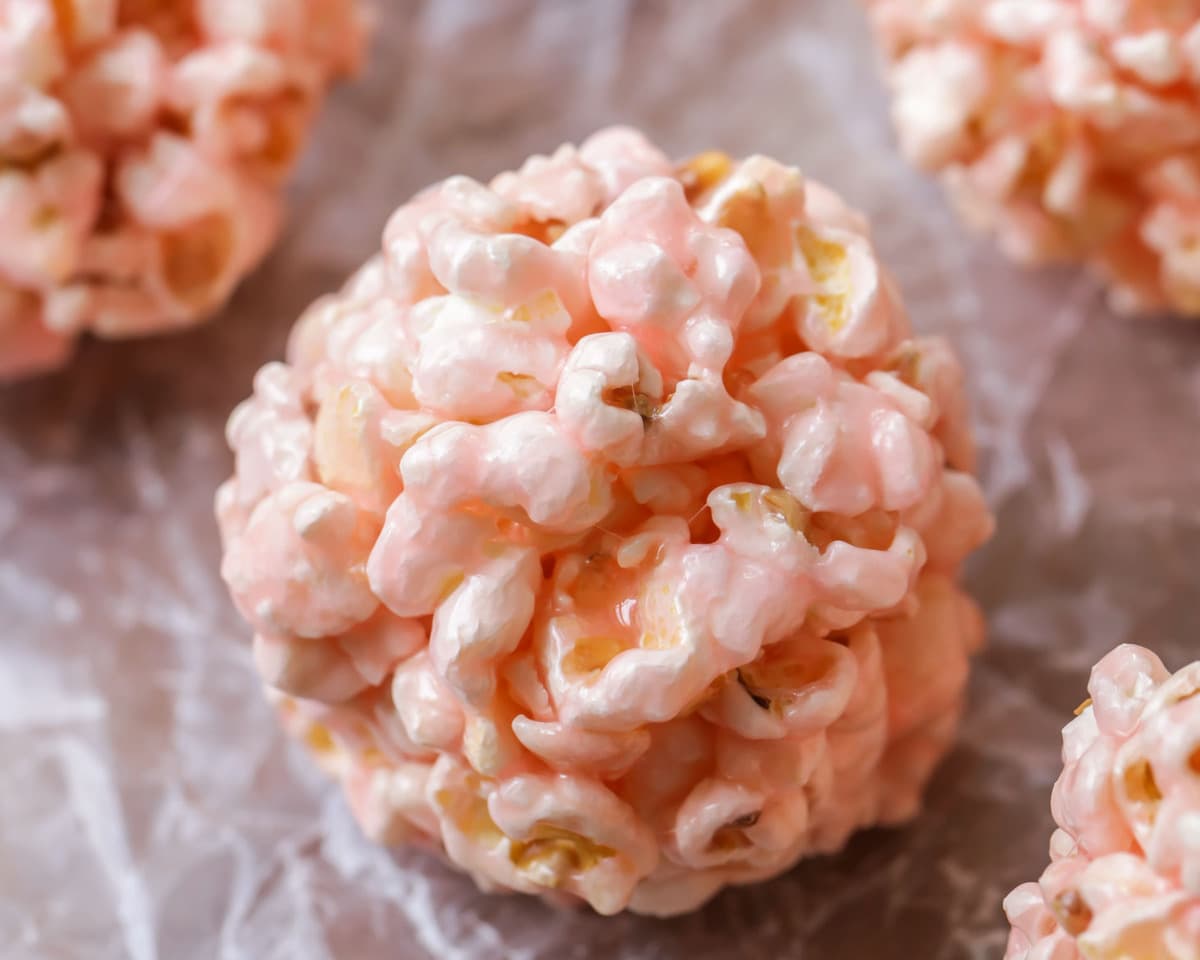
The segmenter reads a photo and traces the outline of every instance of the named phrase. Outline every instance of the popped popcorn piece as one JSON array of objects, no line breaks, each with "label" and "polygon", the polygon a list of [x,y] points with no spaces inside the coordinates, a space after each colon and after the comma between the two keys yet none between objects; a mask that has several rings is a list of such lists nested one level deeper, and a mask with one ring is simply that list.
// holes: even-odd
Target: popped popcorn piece
[{"label": "popped popcorn piece", "polygon": [[1123,312],[1169,311],[1200,318],[1200,195],[1194,175],[1200,148],[1200,10],[1192,2],[1063,0],[985,0],[952,4],[910,0],[864,0],[877,32],[893,94],[893,116],[902,148],[912,161],[939,176],[970,226],[995,234],[1005,252],[1023,262],[1079,260],[1107,280],[1112,306]]},{"label": "popped popcorn piece", "polygon": [[765,156],[739,162],[712,152],[675,166],[634,130],[614,129],[498,176],[487,187],[458,176],[425,191],[390,217],[381,251],[341,291],[314,304],[293,330],[286,364],[267,364],[228,426],[237,472],[217,495],[228,585],[256,632],[255,661],[285,723],[342,785],[369,837],[433,846],[480,885],[590,903],[597,911],[669,914],[694,908],[724,886],[773,877],[807,854],[837,850],[857,828],[909,818],[958,721],[969,656],[982,642],[982,619],[955,582],[962,559],[991,535],[991,518],[975,480],[962,374],[948,344],[914,337],[862,219],[831,193]]},{"label": "popped popcorn piece", "polygon": [[179,0],[170,4],[108,0],[0,0],[0,289],[15,291],[22,303],[19,324],[0,309],[0,378],[23,376],[60,365],[81,333],[116,339],[191,325],[219,308],[268,251],[281,216],[281,188],[329,85],[359,61],[366,27],[365,5],[356,0]]},{"label": "popped popcorn piece", "polygon": [[1051,841],[1051,862],[1038,883],[1023,883],[1004,902],[1013,927],[1005,960],[1122,960],[1129,957],[1192,960],[1200,956],[1200,661],[1171,674],[1150,650],[1124,644],[1105,656],[1093,669],[1088,687],[1091,698],[1063,731],[1063,772],[1053,789],[1052,808],[1058,827]]},{"label": "popped popcorn piece", "polygon": [[232,540],[221,569],[243,614],[262,632],[312,638],[339,634],[369,617],[379,603],[367,584],[366,559],[378,527],[346,497],[313,482],[291,483],[257,504],[242,533]]},{"label": "popped popcorn piece", "polygon": [[346,795],[350,808],[368,836],[379,843],[391,845],[415,844],[435,852],[441,851],[437,840],[440,830],[434,811],[426,799],[432,764],[420,762],[405,761],[389,766],[365,765],[353,768],[346,776]]},{"label": "popped popcorn piece", "polygon": [[331,703],[341,703],[368,689],[379,685],[407,657],[424,646],[428,638],[425,630],[415,621],[398,619],[382,613],[336,637],[307,638],[298,636],[281,637],[261,634],[255,637],[254,656],[259,672],[273,688],[297,697]]}]

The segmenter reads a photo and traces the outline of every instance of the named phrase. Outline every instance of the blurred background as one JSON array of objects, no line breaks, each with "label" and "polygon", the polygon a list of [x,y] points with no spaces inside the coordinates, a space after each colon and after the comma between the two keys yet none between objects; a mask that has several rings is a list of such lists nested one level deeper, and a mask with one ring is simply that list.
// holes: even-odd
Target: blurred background
[{"label": "blurred background", "polygon": [[[282,244],[215,322],[182,336],[124,344],[87,343],[66,372],[0,391],[0,950],[5,960],[345,960],[796,957],[952,960],[1001,957],[1007,930],[999,904],[1009,888],[1041,873],[1051,828],[1048,793],[1059,768],[1059,730],[1084,696],[1088,666],[1119,641],[1153,646],[1173,669],[1196,655],[1200,539],[1200,327],[1118,320],[1106,312],[1097,285],[1071,271],[1023,274],[960,229],[937,190],[898,159],[862,14],[851,0],[489,0],[379,0],[380,26],[368,70],[332,97],[291,195],[290,228]],[[287,330],[303,308],[373,252],[388,213],[422,186],[456,171],[482,179],[618,120],[639,126],[673,156],[709,148],[773,154],[834,187],[873,219],[879,251],[896,273],[917,329],[950,336],[970,369],[987,488],[1001,531],[971,566],[970,585],[989,613],[990,647],[977,663],[960,743],[933,782],[926,813],[906,829],[864,833],[840,856],[810,862],[766,885],[722,893],[703,912],[669,921],[563,913],[514,897],[482,897],[467,880],[419,854],[377,850],[360,838],[338,793],[278,732],[249,666],[248,635],[220,584],[211,494],[231,470],[222,426],[262,362],[280,357]]]}]

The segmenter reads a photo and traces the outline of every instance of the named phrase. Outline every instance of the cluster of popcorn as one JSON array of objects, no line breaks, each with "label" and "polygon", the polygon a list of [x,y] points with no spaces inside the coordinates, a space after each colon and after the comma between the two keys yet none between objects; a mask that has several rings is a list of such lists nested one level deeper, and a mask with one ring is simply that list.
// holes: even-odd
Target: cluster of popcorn
[{"label": "cluster of popcorn", "polygon": [[62,363],[81,332],[119,338],[186,325],[216,308],[267,251],[279,221],[279,189],[330,80],[356,64],[365,30],[359,0],[0,0],[0,378],[28,373]]},{"label": "cluster of popcorn", "polygon": [[489,186],[456,176],[420,194],[391,217],[381,254],[296,324],[285,363],[266,365],[227,428],[237,468],[216,499],[226,550],[221,572],[255,633],[255,660],[286,724],[343,784],[358,821],[379,842],[426,844],[483,886],[586,902],[600,912],[675,913],[696,907],[721,887],[779,874],[804,854],[837,849],[857,827],[911,817],[928,776],[953,736],[971,652],[982,642],[980,615],[955,582],[962,559],[990,535],[992,521],[975,481],[960,367],[944,341],[914,337],[861,218],[828,191],[771,159],[706,153],[677,166],[633,130],[612,129],[495,178]]},{"label": "cluster of popcorn", "polygon": [[1197,960],[1200,956],[1200,661],[1171,675],[1152,652],[1127,644],[1110,653],[1094,668],[1089,686],[1091,699],[1064,731],[1064,770],[1055,786],[1051,805],[1058,828],[1050,842],[1051,863],[1038,883],[1027,883],[1011,892],[1004,905],[1013,927],[1005,960]]},{"label": "cluster of popcorn", "polygon": [[1021,261],[1084,260],[1109,280],[1113,305],[1124,313],[1166,309],[1200,317],[1200,7],[1192,0],[866,0],[890,66],[894,118],[903,148],[912,161],[939,174],[968,222],[997,235],[1005,251]]}]

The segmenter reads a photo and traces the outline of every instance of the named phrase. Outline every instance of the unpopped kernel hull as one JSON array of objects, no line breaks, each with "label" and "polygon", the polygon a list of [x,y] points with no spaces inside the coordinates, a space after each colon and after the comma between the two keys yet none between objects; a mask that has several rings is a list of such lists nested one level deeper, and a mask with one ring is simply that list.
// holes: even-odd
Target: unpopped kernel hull
[{"label": "unpopped kernel hull", "polygon": [[992,521],[974,479],[960,368],[945,342],[914,337],[862,220],[831,193],[772,160],[705,154],[676,166],[635,132],[615,128],[498,177],[488,186],[457,176],[424,192],[393,214],[380,253],[342,291],[315,304],[292,331],[287,362],[265,366],[228,426],[237,472],[218,494],[226,582],[256,633],[255,658],[287,725],[343,784],[364,831],[384,843],[417,842],[437,849],[482,886],[585,901],[597,910],[670,914],[694,908],[723,887],[779,874],[804,855],[837,849],[857,827],[912,817],[928,775],[954,735],[970,654],[983,640],[979,613],[955,583],[962,558],[989,536]]},{"label": "unpopped kernel hull", "polygon": [[1038,883],[1026,883],[1009,894],[1004,906],[1013,927],[1005,960],[1197,960],[1200,956],[1200,661],[1171,675],[1151,651],[1127,644],[1114,650],[1094,668],[1088,688],[1092,698],[1063,732],[1064,769],[1053,791],[1052,808],[1058,828],[1050,843],[1051,862]]},{"label": "unpopped kernel hull", "polygon": [[1006,252],[1020,261],[1078,260],[1086,262],[1109,280],[1113,306],[1126,313],[1165,309],[1200,317],[1200,7],[1184,0],[865,0],[888,62],[894,118],[903,150],[916,163],[939,174],[969,224],[995,234]]},{"label": "unpopped kernel hull", "polygon": [[356,0],[0,0],[0,379],[32,373],[62,363],[80,333],[126,337],[187,326],[218,308],[266,252],[277,231],[282,178],[291,167],[329,83],[358,61],[364,32],[363,9]]}]

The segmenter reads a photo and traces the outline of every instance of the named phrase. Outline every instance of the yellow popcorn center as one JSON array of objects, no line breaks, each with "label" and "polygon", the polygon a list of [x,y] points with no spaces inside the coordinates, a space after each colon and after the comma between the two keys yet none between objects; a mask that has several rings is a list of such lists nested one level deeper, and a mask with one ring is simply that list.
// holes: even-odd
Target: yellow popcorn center
[{"label": "yellow popcorn center", "polygon": [[6,152],[0,152],[0,174],[11,172],[32,173],[39,167],[53,158],[60,152],[61,144],[59,139],[45,140],[37,135],[11,141],[6,146]]},{"label": "yellow popcorn center", "polygon": [[1060,129],[1061,124],[1057,126],[1045,127],[1031,140],[1026,151],[1025,159],[1014,191],[1024,195],[1042,196],[1046,182],[1052,174],[1064,149],[1064,138],[1068,136],[1065,130]]},{"label": "yellow popcorn center", "polygon": [[269,115],[267,135],[259,153],[262,160],[272,167],[281,168],[289,166],[296,156],[300,142],[299,123],[295,115],[274,112]]},{"label": "yellow popcorn center", "polygon": [[377,748],[373,747],[369,747],[361,753],[362,762],[366,765],[372,767],[386,766],[388,763],[387,757]]},{"label": "yellow popcorn center", "polygon": [[687,199],[692,202],[698,197],[714,187],[727,177],[734,165],[730,156],[719,150],[711,150],[700,153],[683,163],[677,172],[677,176],[684,188]]},{"label": "yellow popcorn center", "polygon": [[571,591],[577,604],[584,608],[603,607],[611,597],[615,578],[621,573],[612,557],[606,554],[597,552],[589,555],[580,567],[571,585]]},{"label": "yellow popcorn center", "polygon": [[436,806],[441,809],[459,831],[470,840],[483,843],[494,848],[507,838],[495,823],[488,810],[486,799],[481,795],[483,780],[474,774],[466,778],[463,791],[446,789],[435,792],[433,800]]},{"label": "yellow popcorn center", "polygon": [[771,259],[767,256],[770,240],[771,216],[766,190],[761,183],[753,182],[743,190],[730,196],[717,220],[718,225],[735,231],[742,237],[752,255],[761,262]]},{"label": "yellow popcorn center", "polygon": [[209,305],[215,297],[217,284],[229,265],[234,246],[234,229],[230,218],[219,214],[211,214],[179,230],[165,232],[161,238],[163,278],[170,291],[180,301],[194,309]]},{"label": "yellow popcorn center", "polygon": [[1142,759],[1130,765],[1124,772],[1122,779],[1125,792],[1128,798],[1136,803],[1154,804],[1162,800],[1162,794],[1157,785],[1153,770],[1148,760]]},{"label": "yellow popcorn center", "polygon": [[844,247],[821,239],[812,231],[802,227],[797,230],[797,241],[810,274],[822,292],[812,295],[809,300],[818,310],[832,332],[837,332],[844,328],[849,318],[850,275],[849,258]]},{"label": "yellow popcorn center", "polygon": [[639,621],[641,629],[639,639],[639,645],[642,649],[655,650],[671,649],[679,644],[679,636],[673,615],[674,596],[671,585],[663,583],[646,590],[639,605]]},{"label": "yellow popcorn center", "polygon": [[492,559],[496,559],[505,555],[511,547],[511,542],[503,540],[492,539],[484,542],[481,546],[481,551],[485,557]]},{"label": "yellow popcorn center", "polygon": [[573,674],[585,674],[601,670],[618,654],[626,648],[619,639],[609,636],[588,636],[578,639],[569,653],[563,657],[562,668],[565,672]]},{"label": "yellow popcorn center", "polygon": [[593,474],[589,480],[589,486],[587,503],[589,507],[598,507],[603,501],[606,489],[600,474]]},{"label": "yellow popcorn center", "polygon": [[769,514],[784,519],[791,529],[800,532],[805,531],[808,525],[809,512],[787,490],[773,489],[761,495],[747,491],[737,491],[730,494],[730,499],[736,509],[742,513],[749,513],[755,506],[759,506]]},{"label": "yellow popcorn center", "polygon": [[887,550],[894,541],[899,523],[898,516],[894,513],[877,509],[869,511],[856,517],[850,517],[828,512],[816,512],[809,515],[806,535],[810,542],[823,552],[835,541],[842,541],[862,548],[876,550]]},{"label": "yellow popcorn center", "polygon": [[674,635],[658,631],[649,631],[642,634],[640,645],[642,649],[659,650],[669,649],[677,644],[677,639]]},{"label": "yellow popcorn center", "polygon": [[520,398],[524,400],[537,396],[545,390],[544,385],[534,377],[529,375],[505,371],[497,374],[497,380],[508,387]]},{"label": "yellow popcorn center", "polygon": [[621,407],[636,413],[642,418],[644,422],[648,422],[660,414],[660,406],[648,396],[637,391],[635,387],[626,386],[606,390],[603,395],[603,401],[608,405]]},{"label": "yellow popcorn center", "polygon": [[305,742],[311,750],[318,754],[329,753],[336,749],[336,745],[327,727],[319,723],[313,723],[308,729],[305,735]]},{"label": "yellow popcorn center", "polygon": [[443,581],[438,591],[436,603],[440,604],[446,600],[465,580],[465,573],[460,570],[447,576]]},{"label": "yellow popcorn center", "polygon": [[836,666],[836,659],[832,654],[825,653],[815,658],[785,663],[776,668],[773,678],[776,684],[791,689],[797,689],[815,683],[832,673]]},{"label": "yellow popcorn center", "polygon": [[321,482],[332,489],[350,493],[372,490],[376,485],[378,469],[367,434],[367,413],[361,395],[351,385],[344,385],[322,403],[316,420],[314,442],[314,459]]},{"label": "yellow popcorn center", "polygon": [[509,313],[507,317],[510,321],[522,323],[531,323],[539,319],[564,312],[565,309],[557,293],[552,290],[546,290],[532,299],[513,308]]},{"label": "yellow popcorn center", "polygon": [[764,503],[770,512],[783,518],[794,531],[803,531],[806,527],[809,513],[792,495],[783,490],[772,490],[763,496]]},{"label": "yellow popcorn center", "polygon": [[500,743],[498,731],[495,724],[489,720],[476,716],[468,717],[463,736],[463,755],[472,768],[479,773],[489,777],[499,773],[500,762]]},{"label": "yellow popcorn center", "polygon": [[30,232],[45,235],[47,246],[41,265],[43,272],[59,281],[65,281],[76,267],[76,257],[71,243],[65,242],[68,238],[61,210],[54,206],[47,204],[38,207],[32,214],[29,220]]},{"label": "yellow popcorn center", "polygon": [[58,224],[61,218],[58,210],[50,205],[40,207],[31,218],[31,225],[34,230],[41,231],[45,231]]},{"label": "yellow popcorn center", "polygon": [[920,374],[920,365],[921,355],[917,349],[902,349],[886,368],[896,374],[900,380],[910,386],[917,386]]},{"label": "yellow popcorn center", "polygon": [[789,659],[760,659],[737,670],[732,673],[757,705],[777,716],[781,716],[786,708],[804,688],[818,682],[834,673],[838,665],[838,658],[833,650],[822,644],[820,649],[807,656],[802,653]]},{"label": "yellow popcorn center", "polygon": [[257,128],[258,135],[252,143],[243,145],[242,153],[248,160],[264,165],[272,171],[280,171],[289,167],[299,151],[305,111],[305,98],[299,91],[291,90],[269,98],[243,96],[231,98],[226,108],[231,117],[231,124],[238,115],[246,116]]},{"label": "yellow popcorn center", "polygon": [[721,852],[734,852],[752,847],[752,843],[740,827],[729,825],[718,829],[713,836],[710,846],[714,849]]},{"label": "yellow popcorn center", "polygon": [[1074,711],[1074,716],[1081,716],[1086,710],[1092,706],[1092,698],[1089,697],[1076,707]]},{"label": "yellow popcorn center", "polygon": [[553,888],[559,886],[567,876],[590,870],[602,861],[616,855],[616,850],[568,830],[540,823],[533,831],[529,840],[511,842],[509,853],[510,862],[519,870],[529,875],[535,883]]},{"label": "yellow popcorn center", "polygon": [[680,710],[678,716],[682,718],[690,716],[699,710],[715,697],[725,681],[726,676],[722,675],[684,705]]},{"label": "yellow popcorn center", "polygon": [[768,698],[756,692],[753,688],[751,683],[744,674],[744,668],[733,671],[732,673],[737,683],[743,687],[754,702],[762,709],[773,709],[773,702]]},{"label": "yellow popcorn center", "polygon": [[1057,896],[1051,904],[1051,910],[1062,929],[1072,936],[1078,936],[1087,930],[1093,920],[1093,913],[1077,890],[1067,890]]}]

